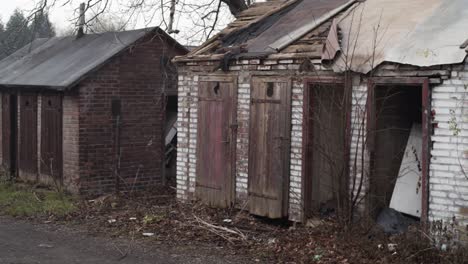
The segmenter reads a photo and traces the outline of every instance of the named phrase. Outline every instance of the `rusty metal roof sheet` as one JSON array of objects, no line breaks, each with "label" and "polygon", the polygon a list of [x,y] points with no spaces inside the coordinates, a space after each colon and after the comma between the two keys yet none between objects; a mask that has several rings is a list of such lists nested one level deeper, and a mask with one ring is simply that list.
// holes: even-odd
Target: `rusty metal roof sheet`
[{"label": "rusty metal roof sheet", "polygon": [[336,9],[342,7],[347,7],[345,4],[351,5],[355,1],[343,0],[304,0],[297,4],[293,9],[283,16],[279,18],[274,24],[255,38],[248,44],[247,48],[249,52],[278,51],[285,47],[309,32],[314,29],[326,20],[331,17],[326,15]]},{"label": "rusty metal roof sheet", "polygon": [[[240,17],[213,39],[204,44],[198,49],[187,56],[215,53],[220,53],[233,47],[240,47],[241,52],[250,54],[261,53],[275,53],[296,41],[325,22],[323,18],[332,11],[340,8],[345,8],[355,2],[351,0],[308,0],[280,1],[276,0],[256,4],[242,13]],[[266,12],[258,12],[262,7]]]},{"label": "rusty metal roof sheet", "polygon": [[339,26],[343,32],[342,49],[342,54],[336,61],[335,70],[340,71],[350,70],[363,73],[367,73],[383,62],[390,62],[413,65],[422,67],[429,66],[461,63],[467,55],[465,51],[459,47],[468,37],[468,0],[367,0],[345,13],[340,19]]},{"label": "rusty metal roof sheet", "polygon": [[[155,32],[154,28],[144,29],[120,32],[115,33],[111,32],[99,34],[89,34],[77,39],[75,36],[61,37],[57,37],[46,39],[38,39],[27,45],[15,53],[0,62],[0,86],[27,87],[44,87],[56,90],[62,90],[74,84],[83,78],[84,75],[95,69],[120,52],[125,49],[150,32]],[[164,31],[157,29],[158,33]]]}]

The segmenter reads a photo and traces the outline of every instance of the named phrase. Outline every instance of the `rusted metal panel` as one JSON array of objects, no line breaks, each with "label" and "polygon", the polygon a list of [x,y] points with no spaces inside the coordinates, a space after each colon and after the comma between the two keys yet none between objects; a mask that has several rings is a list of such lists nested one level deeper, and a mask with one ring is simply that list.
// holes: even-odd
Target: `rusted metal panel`
[{"label": "rusted metal panel", "polygon": [[290,81],[286,79],[281,80],[258,77],[254,77],[252,81],[250,123],[249,174],[248,184],[250,212],[253,214],[273,218],[280,218],[286,216],[288,212],[289,166],[289,162],[291,122],[291,90]]},{"label": "rusted metal panel", "polygon": [[22,94],[20,97],[20,124],[19,147],[19,158],[18,165],[19,169],[23,172],[32,173],[37,173],[38,169],[37,168],[38,163],[37,150],[37,95],[33,94]]},{"label": "rusted metal panel", "polygon": [[217,80],[214,76],[208,81],[199,81],[198,124],[197,151],[197,168],[196,189],[195,196],[203,202],[212,206],[223,207],[229,207],[234,201],[234,192],[235,188],[234,179],[234,169],[236,138],[236,86],[234,82],[226,82],[224,77]]},{"label": "rusted metal panel", "polygon": [[[364,1],[351,11],[344,13],[340,19],[339,27],[343,33],[342,40],[342,54],[335,60],[337,70],[367,73],[385,61],[422,67],[438,65],[462,63],[466,56],[466,52],[459,47],[466,38],[468,31],[467,27],[468,21],[468,0],[454,0],[450,1],[436,0],[374,0],[372,1]],[[415,12],[408,12],[408,10],[418,10]],[[359,22],[355,21],[359,16]]]},{"label": "rusted metal panel", "polygon": [[41,103],[41,174],[45,174],[50,176],[57,180],[61,180],[62,172],[62,99],[61,95],[43,95]]}]

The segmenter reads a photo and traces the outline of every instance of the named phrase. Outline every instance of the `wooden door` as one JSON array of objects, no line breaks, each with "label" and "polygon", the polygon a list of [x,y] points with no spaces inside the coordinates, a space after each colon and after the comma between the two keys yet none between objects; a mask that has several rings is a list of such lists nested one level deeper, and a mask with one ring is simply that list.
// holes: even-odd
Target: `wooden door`
[{"label": "wooden door", "polygon": [[228,77],[211,77],[201,78],[199,83],[198,114],[197,160],[196,197],[208,205],[219,207],[227,207],[233,204],[235,187],[234,180],[234,168],[236,137],[236,86],[234,80]]},{"label": "wooden door", "polygon": [[22,172],[33,173],[37,173],[38,169],[37,144],[37,95],[32,94],[20,95],[20,125],[19,148],[19,162],[18,167]]},{"label": "wooden door", "polygon": [[254,77],[252,81],[251,97],[250,120],[249,177],[248,186],[250,212],[255,215],[264,216],[272,218],[280,218],[286,216],[288,212],[289,166],[290,150],[291,116],[291,90],[289,81],[287,79],[275,78],[270,77],[266,78]]},{"label": "wooden door", "polygon": [[62,99],[61,95],[45,95],[42,97],[41,112],[41,174],[49,175],[55,179],[61,180],[62,172]]},{"label": "wooden door", "polygon": [[2,99],[2,145],[3,165],[8,171],[11,175],[15,175],[16,171],[16,165],[17,133],[17,99],[16,95],[7,94],[3,94]]}]

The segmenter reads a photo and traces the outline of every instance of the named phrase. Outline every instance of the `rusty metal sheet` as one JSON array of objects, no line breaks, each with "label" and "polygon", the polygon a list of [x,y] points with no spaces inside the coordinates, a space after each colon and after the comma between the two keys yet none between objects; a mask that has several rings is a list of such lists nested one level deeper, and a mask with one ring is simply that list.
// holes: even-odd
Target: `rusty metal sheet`
[{"label": "rusty metal sheet", "polygon": [[219,207],[230,207],[234,201],[235,184],[234,181],[234,171],[236,136],[236,87],[234,82],[223,82],[221,78],[219,81],[205,81],[199,82],[198,123],[197,150],[196,197],[208,205]]},{"label": "rusty metal sheet", "polygon": [[[304,0],[299,3],[286,14],[281,16],[267,29],[262,32],[255,38],[249,42],[247,48],[249,52],[259,52],[272,51],[271,45],[276,47],[275,43],[284,42],[289,43],[289,39],[293,41],[298,38],[309,32],[319,25],[320,18],[329,12],[349,2],[349,0]],[[299,32],[297,31],[305,26],[310,26]],[[265,24],[268,21],[264,21]]]},{"label": "rusty metal sheet", "polygon": [[351,70],[356,72],[367,73],[383,62],[392,62],[423,67],[437,65],[462,63],[467,55],[460,47],[468,35],[468,0],[453,0],[449,1],[437,0],[368,0],[358,5],[340,18],[339,26],[343,32],[342,48],[343,54],[336,60],[335,71],[347,71]]},{"label": "rusty metal sheet", "polygon": [[45,174],[50,176],[55,179],[61,180],[62,172],[62,95],[43,95],[41,99],[41,170],[41,174]]},{"label": "rusty metal sheet", "polygon": [[290,145],[291,91],[290,82],[286,80],[279,81],[266,78],[254,77],[252,81],[250,122],[248,190],[249,194],[249,209],[252,214],[274,218],[280,218],[286,216],[288,212],[289,184],[289,159]]},{"label": "rusty metal sheet", "polygon": [[38,169],[37,142],[37,95],[33,94],[21,94],[19,102],[20,106],[20,114],[19,121],[20,119],[19,152],[19,158],[18,165],[19,169],[23,172],[32,173],[37,173]]}]

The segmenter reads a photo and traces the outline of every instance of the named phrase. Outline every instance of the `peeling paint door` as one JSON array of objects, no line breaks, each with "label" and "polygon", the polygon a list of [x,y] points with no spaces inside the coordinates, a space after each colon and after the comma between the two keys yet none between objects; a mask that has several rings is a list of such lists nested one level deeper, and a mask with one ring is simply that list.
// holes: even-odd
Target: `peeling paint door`
[{"label": "peeling paint door", "polygon": [[20,171],[25,172],[32,174],[37,173],[38,169],[37,144],[37,121],[38,117],[37,112],[37,95],[31,94],[21,95],[20,96],[20,116],[19,120],[20,124],[19,147],[19,162],[18,166]]},{"label": "peeling paint door", "polygon": [[43,95],[41,103],[41,147],[41,174],[45,174],[61,181],[62,169],[62,99],[61,95]]},{"label": "peeling paint door", "polygon": [[12,175],[16,175],[17,145],[17,96],[9,94],[3,94],[2,97],[2,146],[3,164]]},{"label": "peeling paint door", "polygon": [[198,199],[209,205],[219,207],[226,207],[231,206],[234,201],[234,192],[235,188],[234,179],[234,171],[236,136],[236,87],[233,78],[216,76],[208,76],[200,79],[198,95],[198,126],[197,149],[197,165],[196,188],[195,194]]},{"label": "peeling paint door", "polygon": [[252,82],[250,116],[249,181],[248,180],[249,202],[249,207],[252,214],[274,218],[279,218],[287,216],[288,212],[289,169],[291,122],[291,89],[289,81],[285,79],[269,77],[253,77]]}]

